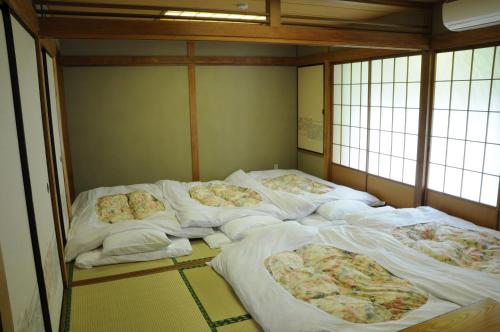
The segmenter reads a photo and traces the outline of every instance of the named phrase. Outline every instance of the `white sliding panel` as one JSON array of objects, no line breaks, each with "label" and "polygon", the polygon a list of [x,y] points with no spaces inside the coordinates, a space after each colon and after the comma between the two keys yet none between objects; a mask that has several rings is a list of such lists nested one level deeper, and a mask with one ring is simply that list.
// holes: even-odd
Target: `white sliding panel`
[{"label": "white sliding panel", "polygon": [[56,161],[57,174],[59,186],[59,193],[63,216],[64,233],[67,235],[69,227],[69,218],[67,202],[67,198],[65,190],[65,180],[63,170],[62,153],[61,134],[58,113],[59,108],[58,107],[56,90],[55,71],[53,60],[48,54],[45,54],[47,69],[47,78],[48,84],[47,88],[49,92],[53,136]]},{"label": "white sliding panel", "polygon": [[52,327],[54,331],[58,331],[63,292],[62,274],[60,268],[49,187],[48,172],[47,168],[40,98],[35,39],[26,31],[16,19],[11,17],[17,66],[22,113],[23,117],[30,176],[40,249],[43,267]]},{"label": "white sliding panel", "polygon": [[15,331],[43,331],[44,328],[34,260],[29,227],[20,157],[10,76],[3,18],[0,14],[0,153],[1,157],[0,168],[1,197],[0,202],[0,240],[14,327]]}]

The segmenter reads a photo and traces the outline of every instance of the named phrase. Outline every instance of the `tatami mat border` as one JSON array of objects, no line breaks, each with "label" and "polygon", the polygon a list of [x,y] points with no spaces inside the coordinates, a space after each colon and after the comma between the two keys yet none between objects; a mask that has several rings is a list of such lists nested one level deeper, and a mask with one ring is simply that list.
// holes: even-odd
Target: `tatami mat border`
[{"label": "tatami mat border", "polygon": [[88,279],[84,279],[75,281],[72,281],[73,275],[74,263],[71,263],[70,274],[70,287],[75,287],[93,284],[97,283],[106,282],[128,278],[142,276],[151,274],[177,270],[190,268],[195,267],[205,266],[207,262],[208,262],[215,257],[208,257],[200,259],[182,262],[178,262],[173,258],[174,265],[167,266],[144,270],[135,271],[112,275]]},{"label": "tatami mat border", "polygon": [[[209,327],[212,332],[217,332],[217,328],[228,325],[252,319],[251,315],[247,314],[215,321],[211,320],[206,310],[184,272],[184,270],[205,267],[207,262],[213,258],[207,258],[180,263],[176,262],[175,258],[173,258],[175,265],[166,267],[161,269],[156,269],[144,271],[136,271],[143,274],[139,274],[134,272],[113,276],[114,278],[105,277],[93,279],[88,279],[93,282],[84,284],[80,283],[76,285],[73,285],[66,290],[66,296],[63,313],[64,315],[63,325],[60,329],[60,331],[69,332],[71,318],[72,296],[72,287],[81,286],[103,282],[112,281],[157,273],[169,271],[178,271],[185,285]],[[70,277],[72,274],[74,265],[72,262],[70,270]]]}]

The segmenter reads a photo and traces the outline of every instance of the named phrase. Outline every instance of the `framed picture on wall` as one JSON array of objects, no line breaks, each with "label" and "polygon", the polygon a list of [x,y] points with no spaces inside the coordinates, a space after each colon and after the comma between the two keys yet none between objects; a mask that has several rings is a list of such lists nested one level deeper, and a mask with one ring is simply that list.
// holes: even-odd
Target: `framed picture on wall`
[{"label": "framed picture on wall", "polygon": [[323,65],[317,65],[313,66],[298,67],[298,148],[319,153],[323,153],[323,113],[324,107],[323,88]]}]

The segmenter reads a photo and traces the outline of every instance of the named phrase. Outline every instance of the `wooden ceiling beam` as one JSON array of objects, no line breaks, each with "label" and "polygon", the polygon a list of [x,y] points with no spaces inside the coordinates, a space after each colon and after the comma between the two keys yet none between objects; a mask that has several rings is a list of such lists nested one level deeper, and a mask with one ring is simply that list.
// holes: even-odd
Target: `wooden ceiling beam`
[{"label": "wooden ceiling beam", "polygon": [[170,40],[209,40],[243,42],[257,42],[302,45],[339,46],[351,47],[414,50],[427,50],[431,44],[427,35],[395,32],[365,31],[347,29],[340,29],[286,26],[270,26],[258,24],[199,22],[155,21],[124,20],[68,18],[40,18],[40,38],[79,39],[115,39]]},{"label": "wooden ceiling beam", "polygon": [[397,0],[340,0],[338,1],[346,2],[366,4],[384,5],[400,7],[405,8],[415,8],[426,9],[431,10],[435,2],[425,2],[406,0],[407,1]]},{"label": "wooden ceiling beam", "polygon": [[434,50],[444,50],[457,48],[472,47],[496,43],[500,43],[500,25],[471,30],[465,31],[444,33],[433,36],[431,43]]}]

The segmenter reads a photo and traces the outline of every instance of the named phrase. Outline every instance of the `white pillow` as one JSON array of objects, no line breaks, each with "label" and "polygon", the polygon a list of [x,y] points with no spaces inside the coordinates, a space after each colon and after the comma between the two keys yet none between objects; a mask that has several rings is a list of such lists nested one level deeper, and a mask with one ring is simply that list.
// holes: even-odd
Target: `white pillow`
[{"label": "white pillow", "polygon": [[229,244],[232,242],[224,233],[220,232],[214,232],[216,233],[203,237],[203,240],[207,243],[210,248],[221,248],[221,247]]},{"label": "white pillow", "polygon": [[364,203],[359,201],[353,200],[337,200],[324,203],[319,209],[318,207],[317,213],[326,219],[331,220],[339,220],[344,219],[346,215],[371,209],[373,208]]},{"label": "white pillow", "polygon": [[182,238],[172,239],[172,243],[170,245],[159,250],[145,253],[139,253],[126,255],[108,256],[103,255],[102,249],[97,249],[80,254],[75,261],[75,265],[80,268],[88,269],[94,266],[98,266],[114,264],[135,262],[142,261],[147,261],[161,259],[168,257],[175,257],[188,255],[192,253],[192,248],[188,239]]},{"label": "white pillow", "polygon": [[168,246],[171,242],[165,233],[161,231],[153,229],[139,229],[137,230],[132,230],[115,233],[108,236],[103,242],[103,255],[108,256],[125,255],[132,254],[155,251]]},{"label": "white pillow", "polygon": [[243,238],[244,232],[252,229],[283,222],[283,221],[273,217],[267,216],[249,216],[246,217],[235,219],[227,223],[220,227],[220,230],[226,234],[232,241],[237,241]]}]

